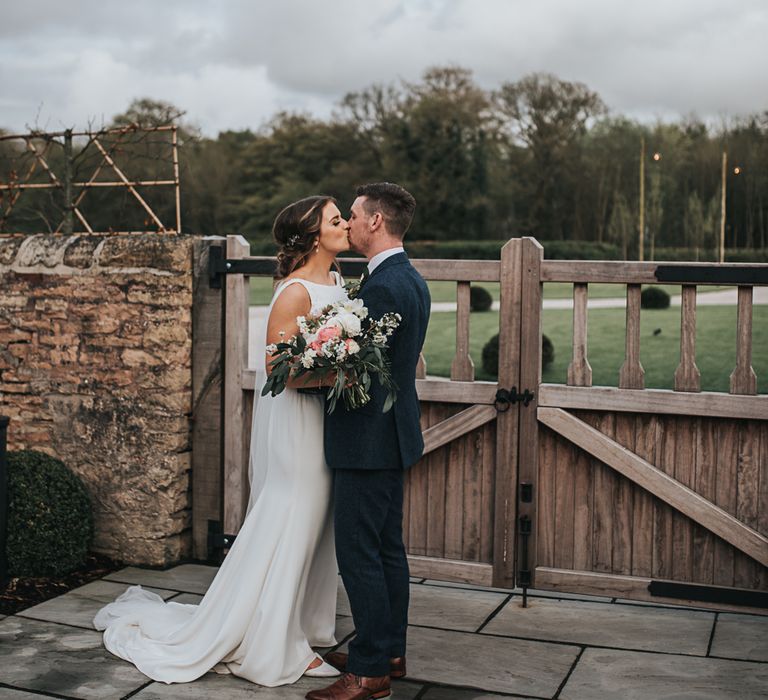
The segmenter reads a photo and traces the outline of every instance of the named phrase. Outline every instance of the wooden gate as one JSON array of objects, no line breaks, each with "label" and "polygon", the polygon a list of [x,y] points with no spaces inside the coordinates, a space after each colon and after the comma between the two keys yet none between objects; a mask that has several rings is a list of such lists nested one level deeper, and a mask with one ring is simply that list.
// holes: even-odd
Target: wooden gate
[{"label": "wooden gate", "polygon": [[[768,606],[768,395],[756,395],[756,377],[751,365],[753,285],[768,285],[768,265],[731,265],[540,261],[538,277],[524,283],[565,282],[573,284],[573,349],[566,385],[540,384],[535,392],[538,435],[526,434],[537,454],[530,462],[521,460],[521,480],[530,482],[536,494],[531,538],[532,584],[538,588],[649,600],[694,601],[698,604]],[[730,393],[701,392],[696,356],[696,286],[706,284],[738,284],[736,367],[730,376]],[[640,354],[640,306],[641,284],[682,284],[680,361],[674,376],[674,391],[645,389]],[[612,282],[626,285],[625,359],[618,378],[618,387],[593,387],[587,348],[587,302],[589,282]]]},{"label": "wooden gate", "polygon": [[[521,361],[521,338],[534,337],[521,332],[529,323],[521,312],[524,251],[541,251],[533,239],[512,239],[504,248],[500,261],[413,260],[413,264],[427,280],[456,282],[457,297],[456,348],[450,379],[428,378],[422,358],[417,386],[422,409],[425,455],[409,472],[406,483],[404,511],[404,534],[413,575],[486,585],[515,586],[516,487],[518,474],[519,428],[534,415],[521,409],[514,390],[521,385],[521,372],[533,372],[533,364]],[[223,277],[223,370],[221,520],[207,519],[207,534],[202,523],[197,526],[196,552],[216,541],[218,549],[226,549],[241,526],[248,498],[248,459],[255,372],[247,367],[248,327],[248,275],[272,275],[275,259],[248,256],[248,243],[236,235],[227,239],[227,249],[212,264],[212,273]],[[476,381],[469,352],[470,324],[470,283],[500,283],[500,354],[499,383]],[[342,272],[348,276],[360,274],[365,261],[342,261]],[[523,348],[534,356],[538,349]],[[507,390],[498,401],[498,389]],[[538,303],[537,296],[526,303]]]},{"label": "wooden gate", "polygon": [[[413,260],[413,264],[427,280],[456,282],[456,346],[449,379],[430,377],[422,361],[417,382],[425,444],[425,457],[408,472],[403,530],[414,576],[505,587],[521,586],[640,599],[764,606],[768,579],[768,395],[757,395],[751,360],[752,286],[768,284],[768,266],[566,261],[544,261],[542,247],[532,238],[512,239],[503,247],[500,261]],[[224,303],[221,506],[219,521],[208,516],[208,529],[225,549],[242,522],[247,501],[250,413],[256,373],[247,368],[248,275],[272,275],[275,259],[248,257],[248,243],[234,235],[210,272],[226,277]],[[695,349],[696,284],[738,285],[737,363],[731,378],[730,394],[701,392]],[[682,284],[680,359],[673,391],[645,389],[640,356],[640,285],[653,283]],[[601,282],[626,285],[626,356],[617,387],[593,387],[587,349],[588,284]],[[573,284],[573,354],[566,385],[541,383],[542,287],[547,281]],[[500,284],[499,382],[476,381],[470,354],[470,287],[473,282]],[[344,261],[342,269],[347,276],[360,274],[364,261]],[[196,555],[205,547],[204,526],[196,518]]]}]

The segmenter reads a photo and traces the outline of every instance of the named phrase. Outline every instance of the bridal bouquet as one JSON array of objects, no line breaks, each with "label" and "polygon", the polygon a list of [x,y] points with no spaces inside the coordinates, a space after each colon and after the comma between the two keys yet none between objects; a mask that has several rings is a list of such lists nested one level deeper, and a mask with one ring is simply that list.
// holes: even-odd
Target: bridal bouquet
[{"label": "bridal bouquet", "polygon": [[288,379],[306,377],[307,385],[335,374],[335,382],[328,389],[329,413],[335,409],[337,401],[342,398],[348,410],[358,408],[370,401],[370,388],[373,374],[378,374],[380,383],[389,391],[382,411],[387,412],[395,401],[397,388],[392,379],[390,365],[386,353],[388,339],[400,325],[400,314],[387,313],[379,320],[371,320],[361,298],[336,302],[324,308],[319,315],[297,318],[299,333],[289,339],[268,346],[265,351],[273,357],[269,364],[272,370],[262,390],[262,396],[270,393],[273,397],[285,389]]}]

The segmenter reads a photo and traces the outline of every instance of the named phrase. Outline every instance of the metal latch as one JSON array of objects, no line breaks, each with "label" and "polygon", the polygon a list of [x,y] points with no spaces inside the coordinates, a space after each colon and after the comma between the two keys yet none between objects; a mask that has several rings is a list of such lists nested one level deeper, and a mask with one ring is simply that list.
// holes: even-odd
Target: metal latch
[{"label": "metal latch", "polygon": [[511,405],[519,402],[527,407],[536,395],[528,389],[525,389],[523,393],[519,393],[514,385],[511,390],[503,389],[499,389],[496,394],[494,404],[497,411],[502,412],[508,411]]}]

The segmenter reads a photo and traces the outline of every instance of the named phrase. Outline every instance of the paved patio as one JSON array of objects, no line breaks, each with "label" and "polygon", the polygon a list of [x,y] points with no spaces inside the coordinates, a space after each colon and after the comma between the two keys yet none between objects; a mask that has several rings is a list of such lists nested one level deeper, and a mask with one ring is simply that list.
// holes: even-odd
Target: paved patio
[{"label": "paved patio", "polygon": [[[408,657],[409,679],[393,683],[393,696],[399,700],[466,700],[507,696],[527,698],[557,698],[577,700],[674,698],[725,700],[768,698],[768,617],[635,603],[607,598],[533,592],[527,609],[520,608],[520,593],[414,579],[412,587]],[[275,689],[263,688],[234,677],[210,673],[191,684],[167,685],[150,681],[133,667],[105,651],[91,621],[97,609],[123,591],[127,584],[140,584],[178,602],[199,602],[217,569],[189,563],[163,571],[129,567],[0,621],[0,700],[38,700],[42,697],[60,698],[161,700],[184,699],[268,700],[303,697],[307,690],[323,685],[323,681],[304,679],[292,686]],[[353,632],[348,602],[340,585],[337,636],[343,649]]]}]

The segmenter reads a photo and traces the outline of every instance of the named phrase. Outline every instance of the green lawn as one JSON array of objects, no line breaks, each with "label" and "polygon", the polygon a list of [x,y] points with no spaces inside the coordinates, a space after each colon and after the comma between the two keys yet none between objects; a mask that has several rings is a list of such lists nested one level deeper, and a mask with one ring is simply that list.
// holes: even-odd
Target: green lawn
[{"label": "green lawn", "polygon": [[[729,377],[735,363],[736,308],[728,306],[712,306],[697,308],[697,364],[701,372],[702,391],[728,391]],[[645,370],[645,381],[648,388],[672,388],[674,372],[679,360],[680,308],[662,310],[644,310],[641,314],[641,361]],[[619,369],[624,359],[625,309],[590,309],[588,321],[588,358],[593,370],[593,385],[617,386]],[[543,382],[564,383],[571,353],[572,315],[571,310],[543,310],[542,330],[553,341],[556,358],[543,374]],[[431,317],[425,349],[428,374],[449,376],[455,345],[455,313],[434,313]],[[768,394],[768,306],[755,306],[753,313],[753,366],[758,378],[758,392]],[[493,379],[482,371],[481,356],[482,347],[492,335],[498,332],[498,312],[472,313],[470,350],[478,379]]]},{"label": "green lawn", "polygon": [[[272,279],[265,277],[250,277],[250,305],[268,305],[271,298],[272,292]],[[439,282],[431,281],[429,285],[433,302],[456,302],[456,282]],[[617,284],[591,284],[589,288],[589,295],[593,298],[625,297],[625,286]],[[573,293],[573,285],[566,283],[545,283],[544,288],[544,297],[548,299],[571,298]],[[477,283],[486,288],[495,300],[499,299],[499,283]],[[673,295],[680,295],[680,285],[659,285]],[[725,287],[708,287],[701,286],[699,292],[725,289]]]}]

